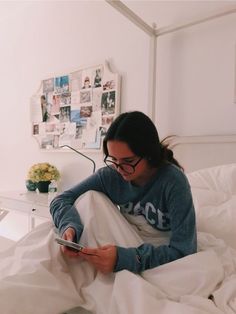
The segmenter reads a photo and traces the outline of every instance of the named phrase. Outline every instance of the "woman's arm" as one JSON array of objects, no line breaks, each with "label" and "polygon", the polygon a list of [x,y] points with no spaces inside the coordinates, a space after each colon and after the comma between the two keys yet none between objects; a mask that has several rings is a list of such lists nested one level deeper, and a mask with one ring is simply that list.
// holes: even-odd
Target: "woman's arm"
[{"label": "woman's arm", "polygon": [[86,179],[72,188],[55,197],[52,201],[50,205],[50,212],[52,216],[55,225],[58,229],[61,236],[65,231],[66,229],[70,227],[74,229],[75,231],[74,241],[78,241],[81,235],[83,230],[83,226],[78,212],[74,204],[78,197],[90,190],[94,190],[103,192],[103,188],[101,182],[100,176],[98,171],[96,173]]},{"label": "woman's arm", "polygon": [[196,252],[197,248],[196,226],[195,219],[195,212],[190,189],[188,185],[180,186],[173,184],[167,194],[167,204],[169,212],[171,235],[169,245],[163,245],[156,247],[150,244],[143,244],[136,248],[129,248],[117,247],[117,259],[114,271],[118,271],[123,269],[127,269],[136,273],[167,263]]},{"label": "woman's arm", "polygon": [[77,254],[83,257],[97,269],[105,273],[126,269],[135,273],[139,273],[144,270],[153,268],[160,265],[167,263],[196,252],[196,238],[195,215],[191,194],[189,187],[182,189],[178,189],[174,188],[170,193],[167,201],[169,206],[170,211],[171,237],[168,245],[164,245],[156,247],[154,245],[145,243],[136,248],[125,248],[113,245],[112,244],[97,248],[85,248]]}]

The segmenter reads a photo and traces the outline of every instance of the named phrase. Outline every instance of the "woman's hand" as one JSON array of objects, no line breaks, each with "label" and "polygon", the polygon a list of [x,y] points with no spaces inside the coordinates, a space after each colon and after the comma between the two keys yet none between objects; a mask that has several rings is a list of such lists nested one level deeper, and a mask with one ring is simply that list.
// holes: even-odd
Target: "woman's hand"
[{"label": "woman's hand", "polygon": [[[74,250],[63,245],[61,245],[61,249],[62,253],[68,256],[73,257],[78,257],[79,255],[79,251],[74,251]],[[69,241],[73,241],[75,236],[75,230],[72,228],[70,227],[66,229],[62,236],[62,238]]]},{"label": "woman's hand", "polygon": [[[117,258],[117,250],[116,246],[112,245],[108,245],[97,248],[84,248],[80,251],[75,251],[63,245],[62,244],[61,249],[62,253],[68,256],[73,257],[81,257],[87,261],[91,264],[99,271],[100,271],[105,274],[108,273],[112,272],[115,266]],[[62,238],[69,241],[73,241],[73,240],[75,236],[75,230],[70,227],[65,230],[65,231],[62,236]]]},{"label": "woman's hand", "polygon": [[86,260],[91,264],[99,271],[100,271],[105,274],[112,272],[115,266],[117,258],[117,250],[116,246],[112,245],[108,245],[97,248],[84,248],[79,252],[79,256],[83,257]]}]

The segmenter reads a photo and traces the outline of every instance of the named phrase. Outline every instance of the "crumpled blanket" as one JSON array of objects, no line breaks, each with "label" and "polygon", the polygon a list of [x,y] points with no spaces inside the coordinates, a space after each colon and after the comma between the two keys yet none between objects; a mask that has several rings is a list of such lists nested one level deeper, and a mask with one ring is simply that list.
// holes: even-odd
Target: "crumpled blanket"
[{"label": "crumpled blanket", "polygon": [[[191,255],[170,263],[145,271],[138,275],[125,270],[107,275],[98,272],[84,260],[65,257],[61,254],[59,246],[54,240],[57,235],[51,221],[38,226],[7,251],[0,254],[0,304],[1,314],[60,314],[71,308],[79,306],[97,314],[157,314],[209,314],[236,313],[236,250],[226,245],[224,241],[216,239],[213,235],[201,232],[198,233],[198,253]],[[76,205],[85,227],[80,243],[92,247],[112,243],[126,247],[139,245],[144,241],[135,228],[122,216],[117,208],[103,195],[93,190],[81,196],[77,201]]]}]

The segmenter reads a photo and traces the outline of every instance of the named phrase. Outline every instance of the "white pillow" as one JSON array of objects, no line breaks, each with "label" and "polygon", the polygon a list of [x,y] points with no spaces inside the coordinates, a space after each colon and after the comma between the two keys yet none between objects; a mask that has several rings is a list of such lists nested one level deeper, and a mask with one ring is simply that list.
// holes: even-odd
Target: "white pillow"
[{"label": "white pillow", "polygon": [[202,169],[191,173],[188,173],[187,176],[189,180],[191,186],[206,189],[228,193],[231,195],[236,193],[236,163],[232,163],[234,164],[222,165],[218,166],[209,168]]},{"label": "white pillow", "polygon": [[230,164],[203,169],[187,174],[188,179],[191,187],[196,214],[197,227],[198,231],[208,232],[214,235],[215,237],[223,239],[227,244],[236,249],[236,230],[235,226],[236,216],[236,164]]}]

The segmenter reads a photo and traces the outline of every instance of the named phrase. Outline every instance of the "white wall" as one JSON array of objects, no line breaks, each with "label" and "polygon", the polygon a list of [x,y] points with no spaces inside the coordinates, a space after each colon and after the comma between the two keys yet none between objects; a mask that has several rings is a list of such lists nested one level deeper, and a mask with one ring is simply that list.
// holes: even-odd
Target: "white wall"
[{"label": "white wall", "polygon": [[161,137],[172,134],[183,135],[193,135],[236,134],[236,104],[234,103],[235,77],[236,47],[236,38],[235,34],[236,24],[236,14],[232,14],[227,16],[199,25],[167,35],[161,36],[157,39],[157,76],[158,80],[157,85],[157,115],[156,120]]},{"label": "white wall", "polygon": [[[67,73],[83,66],[93,65],[107,58],[112,68],[120,73],[122,77],[121,110],[141,110],[148,113],[148,77],[149,37],[104,1],[43,1],[9,2],[0,2],[0,43],[1,95],[0,136],[1,150],[0,175],[1,173],[0,190],[24,188],[24,183],[27,171],[33,163],[48,161],[56,165],[62,173],[62,189],[67,188],[91,173],[92,168],[88,161],[72,152],[68,153],[52,153],[40,151],[36,142],[31,136],[31,127],[29,111],[29,102],[31,95],[35,93],[41,80],[59,74]],[[235,62],[235,33],[236,25],[235,14],[170,35],[158,38],[157,55],[157,126],[161,137],[171,134],[188,135],[236,133],[236,106],[233,102],[235,80],[234,76]],[[98,166],[102,166],[102,154],[94,153],[89,155],[97,161]]]},{"label": "white wall", "polygon": [[[31,165],[38,162],[49,161],[58,167],[62,174],[62,189],[69,187],[91,173],[92,167],[88,161],[72,152],[66,153],[52,153],[40,151],[36,141],[31,136],[31,129],[29,109],[29,102],[31,95],[35,93],[42,79],[49,78],[53,75],[68,73],[84,66],[94,65],[106,59],[110,62],[111,68],[118,71],[122,77],[121,111],[138,109],[147,112],[148,51],[149,39],[145,34],[104,1],[57,1],[43,2],[27,1],[7,2],[0,2],[0,40],[1,98],[0,133],[1,151],[0,174],[0,190],[17,189],[24,188],[26,173]],[[97,161],[98,166],[102,166],[102,154],[95,153],[90,156]]]}]

